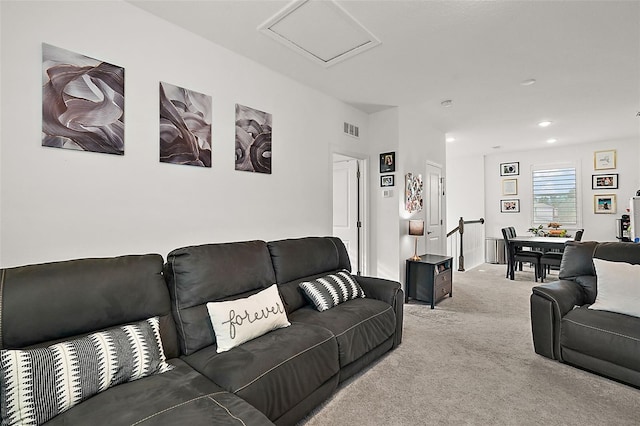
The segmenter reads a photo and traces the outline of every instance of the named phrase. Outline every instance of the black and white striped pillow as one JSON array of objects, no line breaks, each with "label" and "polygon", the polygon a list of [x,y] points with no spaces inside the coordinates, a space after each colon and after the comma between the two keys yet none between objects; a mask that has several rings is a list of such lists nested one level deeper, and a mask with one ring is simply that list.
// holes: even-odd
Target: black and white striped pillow
[{"label": "black and white striped pillow", "polygon": [[141,322],[91,334],[81,338],[52,345],[48,347],[24,350],[0,350],[0,386],[2,390],[1,411],[2,425],[15,425],[22,424],[39,425],[96,394],[116,385],[154,374],[169,371],[174,367],[167,363],[160,338],[158,317],[154,317]]},{"label": "black and white striped pillow", "polygon": [[317,310],[322,312],[348,300],[365,297],[365,293],[353,277],[346,271],[342,271],[335,274],[331,274],[314,280],[300,283],[299,286],[303,291],[307,297],[315,306]]}]

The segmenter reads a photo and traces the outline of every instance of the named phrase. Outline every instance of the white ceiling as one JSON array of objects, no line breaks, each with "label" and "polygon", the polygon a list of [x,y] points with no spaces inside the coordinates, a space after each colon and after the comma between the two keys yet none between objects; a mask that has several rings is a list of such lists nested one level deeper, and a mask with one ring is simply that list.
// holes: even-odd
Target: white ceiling
[{"label": "white ceiling", "polygon": [[[294,79],[369,112],[374,112],[388,107],[421,104],[426,112],[425,121],[457,139],[447,145],[448,156],[488,154],[498,150],[511,151],[549,147],[545,140],[558,138],[556,145],[634,138],[640,139],[640,66],[640,1],[491,1],[338,0],[339,5],[381,41],[381,45],[328,68],[314,62],[259,32],[258,27],[288,5],[290,1],[196,1],[174,0],[153,1],[127,0],[132,4]],[[540,129],[536,123],[544,119],[554,121],[550,127]],[[521,86],[521,82],[532,77],[538,81],[533,86]],[[452,98],[454,106],[442,108],[441,101]]]}]

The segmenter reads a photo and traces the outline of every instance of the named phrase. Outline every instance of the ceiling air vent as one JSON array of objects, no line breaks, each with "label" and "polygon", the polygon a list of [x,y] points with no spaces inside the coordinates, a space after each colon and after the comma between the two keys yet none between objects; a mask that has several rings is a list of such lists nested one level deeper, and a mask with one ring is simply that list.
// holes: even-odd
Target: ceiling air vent
[{"label": "ceiling air vent", "polygon": [[349,123],[345,122],[344,123],[344,133],[354,137],[359,138],[359,127]]},{"label": "ceiling air vent", "polygon": [[258,27],[258,30],[315,62],[327,67],[359,54],[380,44],[380,40],[376,37],[333,0],[329,1],[294,0],[282,10]]}]

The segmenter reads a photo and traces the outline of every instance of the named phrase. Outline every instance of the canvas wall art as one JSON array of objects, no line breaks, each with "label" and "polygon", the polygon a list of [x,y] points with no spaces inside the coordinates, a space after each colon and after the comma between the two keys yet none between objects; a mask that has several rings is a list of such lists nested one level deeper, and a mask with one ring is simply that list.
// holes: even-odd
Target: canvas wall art
[{"label": "canvas wall art", "polygon": [[42,48],[43,79],[42,108],[42,146],[88,151],[120,155],[124,155],[124,68],[50,45],[43,43]]},{"label": "canvas wall art", "polygon": [[261,111],[242,105],[236,104],[236,129],[235,152],[235,169],[237,170],[271,174],[272,170],[272,114]]},{"label": "canvas wall art", "polygon": [[421,174],[415,175],[409,172],[406,176],[406,191],[405,189],[406,200],[405,209],[410,213],[421,211],[423,206],[423,183]]},{"label": "canvas wall art", "polygon": [[159,89],[160,93],[160,162],[206,167],[211,167],[212,161],[212,100],[210,96],[160,81]]}]

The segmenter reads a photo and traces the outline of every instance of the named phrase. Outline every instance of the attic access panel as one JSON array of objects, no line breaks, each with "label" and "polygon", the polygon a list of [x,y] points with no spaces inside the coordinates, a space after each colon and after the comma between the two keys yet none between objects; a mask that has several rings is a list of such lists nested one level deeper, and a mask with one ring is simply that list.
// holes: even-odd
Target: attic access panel
[{"label": "attic access panel", "polygon": [[382,43],[376,37],[339,5],[334,1],[295,0],[282,10],[257,28],[258,30],[315,62],[328,67],[359,54]]}]

